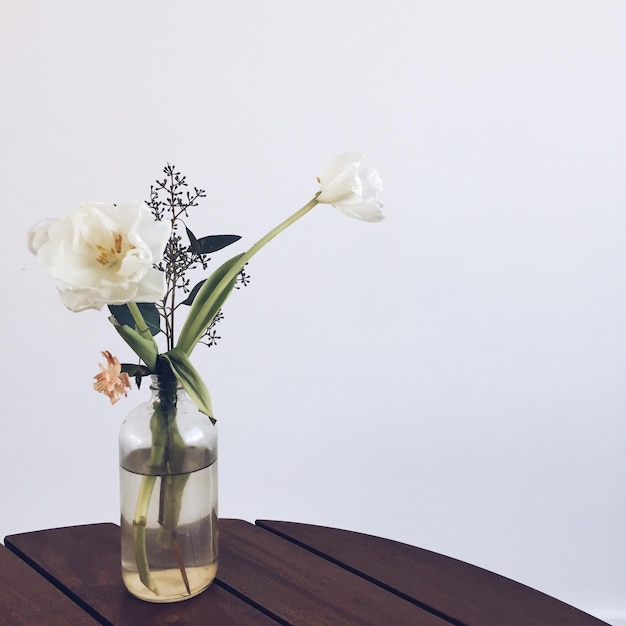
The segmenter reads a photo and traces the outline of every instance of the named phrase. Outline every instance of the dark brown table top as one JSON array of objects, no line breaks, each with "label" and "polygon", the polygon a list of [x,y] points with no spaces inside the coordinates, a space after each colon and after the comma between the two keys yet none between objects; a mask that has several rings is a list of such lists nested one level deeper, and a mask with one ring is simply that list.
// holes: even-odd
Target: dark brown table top
[{"label": "dark brown table top", "polygon": [[126,626],[197,625],[226,626],[287,625],[334,626],[348,625],[395,626],[599,626],[606,623],[535,590],[475,566],[419,548],[381,538],[348,531],[291,522],[257,521],[255,525],[241,520],[220,519],[220,559],[217,580],[206,592],[189,600],[163,606],[139,601],[124,590],[119,569],[119,526],[109,523],[69,527],[14,535],[5,538],[6,549],[0,546],[0,618],[13,625],[43,626],[97,624]]}]

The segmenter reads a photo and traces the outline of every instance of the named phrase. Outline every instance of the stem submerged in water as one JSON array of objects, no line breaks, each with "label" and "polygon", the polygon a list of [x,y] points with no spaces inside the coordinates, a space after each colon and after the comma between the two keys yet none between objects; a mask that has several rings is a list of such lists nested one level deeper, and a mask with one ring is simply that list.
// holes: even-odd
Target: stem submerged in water
[{"label": "stem submerged in water", "polygon": [[148,559],[146,537],[148,513],[157,478],[160,478],[159,506],[157,543],[165,548],[171,549],[181,572],[186,589],[190,594],[188,579],[180,546],[175,538],[181,509],[183,493],[188,477],[181,474],[186,446],[181,436],[176,421],[177,411],[176,402],[177,386],[176,379],[158,382],[158,400],[153,403],[154,410],[151,420],[152,443],[149,467],[151,474],[143,477],[138,495],[133,524],[134,551],[138,573],[142,583],[156,595],[160,594],[152,576]]},{"label": "stem submerged in water", "polygon": [[146,543],[146,537],[147,515],[150,501],[156,480],[157,476],[144,476],[142,480],[136,506],[135,515],[133,522],[133,536],[135,557],[139,576],[142,583],[156,595],[159,595],[158,589],[152,578],[148,562]]}]

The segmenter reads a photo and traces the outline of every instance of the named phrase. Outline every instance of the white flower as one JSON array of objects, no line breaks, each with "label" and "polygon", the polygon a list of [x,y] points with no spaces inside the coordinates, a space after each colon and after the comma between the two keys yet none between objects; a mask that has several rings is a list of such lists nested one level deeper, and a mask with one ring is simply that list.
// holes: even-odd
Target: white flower
[{"label": "white flower", "polygon": [[57,218],[47,218],[41,220],[32,226],[27,233],[27,245],[30,252],[36,255],[38,251],[49,239],[48,232],[50,227],[54,222],[58,221]]},{"label": "white flower", "polygon": [[60,282],[59,290],[61,299],[67,308],[73,311],[92,309],[100,310],[106,304],[123,304],[127,302],[154,302],[162,298],[165,292],[165,274],[152,266],[160,261],[170,233],[170,223],[155,220],[144,202],[129,201],[120,204],[84,203],[65,218],[40,222],[34,226],[29,234],[29,249],[36,254],[45,272]]},{"label": "white flower", "polygon": [[383,188],[382,181],[377,171],[373,168],[362,165],[362,161],[364,157],[363,153],[353,152],[337,156],[319,177],[320,192],[317,197],[318,203],[330,204],[349,216],[366,221],[373,222],[382,221],[385,217],[382,209],[383,203],[378,200],[376,196]]}]

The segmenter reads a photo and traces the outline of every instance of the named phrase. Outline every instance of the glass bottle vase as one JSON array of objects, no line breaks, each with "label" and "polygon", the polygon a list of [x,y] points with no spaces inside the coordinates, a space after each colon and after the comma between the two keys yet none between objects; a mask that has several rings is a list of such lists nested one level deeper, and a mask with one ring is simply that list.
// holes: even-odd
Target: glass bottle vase
[{"label": "glass bottle vase", "polygon": [[217,472],[217,429],[210,419],[199,411],[174,377],[153,376],[150,388],[152,397],[132,410],[121,426],[119,440],[121,521],[121,565],[124,584],[133,595],[149,602],[173,602],[191,598],[206,589],[216,577],[218,558]]}]

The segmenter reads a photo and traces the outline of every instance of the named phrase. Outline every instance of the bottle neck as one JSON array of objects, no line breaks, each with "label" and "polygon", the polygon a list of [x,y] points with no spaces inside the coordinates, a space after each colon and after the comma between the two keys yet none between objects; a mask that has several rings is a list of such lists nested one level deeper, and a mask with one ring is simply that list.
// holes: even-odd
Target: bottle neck
[{"label": "bottle neck", "polygon": [[173,393],[183,388],[180,383],[173,375],[159,375],[153,374],[151,376],[150,389],[154,392],[162,392]]},{"label": "bottle neck", "polygon": [[152,375],[150,387],[153,403],[158,402],[162,410],[174,419],[176,412],[176,407],[183,398],[184,391],[182,387],[175,377],[171,376]]}]

